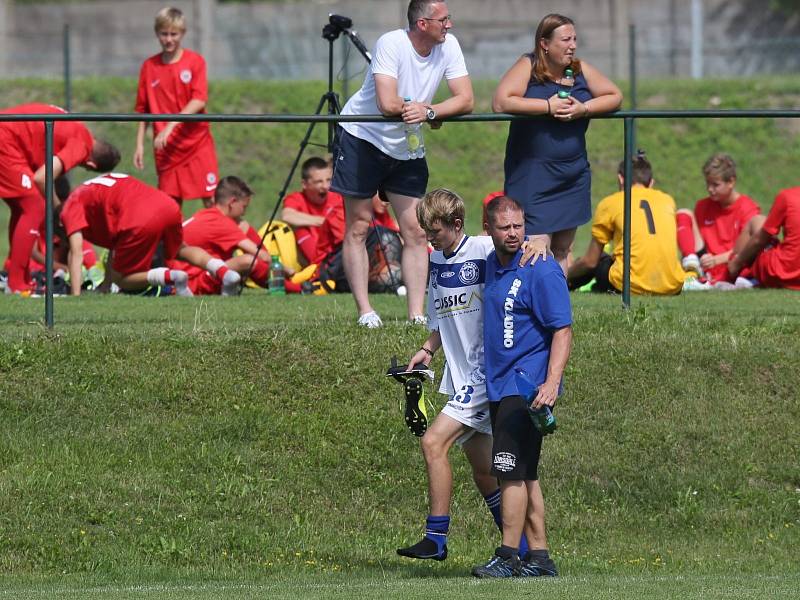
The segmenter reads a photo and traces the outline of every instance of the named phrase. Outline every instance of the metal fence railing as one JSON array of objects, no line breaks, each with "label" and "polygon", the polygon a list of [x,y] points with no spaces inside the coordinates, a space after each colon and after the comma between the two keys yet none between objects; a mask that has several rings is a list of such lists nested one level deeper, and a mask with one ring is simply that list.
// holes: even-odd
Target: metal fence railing
[{"label": "metal fence railing", "polygon": [[[109,122],[153,122],[157,121],[251,123],[326,123],[331,127],[340,122],[369,122],[400,121],[399,117],[389,118],[379,115],[338,115],[318,114],[312,115],[248,114],[227,115],[223,114],[157,114],[66,113],[62,114],[0,114],[0,121],[42,121],[45,125],[46,205],[46,281],[45,322],[48,328],[54,327],[53,273],[53,173],[52,168],[54,123],[58,121]],[[636,119],[757,118],[800,118],[800,110],[710,110],[631,110],[593,116],[592,119],[623,119],[624,126],[625,185],[624,189],[623,268],[623,281],[622,300],[624,308],[630,308],[630,238],[632,162]],[[452,122],[492,122],[543,118],[498,113],[465,115],[443,120]]]}]

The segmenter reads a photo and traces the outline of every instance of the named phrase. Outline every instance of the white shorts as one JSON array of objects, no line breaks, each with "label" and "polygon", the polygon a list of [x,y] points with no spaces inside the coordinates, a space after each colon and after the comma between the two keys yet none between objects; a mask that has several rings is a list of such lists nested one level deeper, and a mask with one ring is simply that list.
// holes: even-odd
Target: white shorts
[{"label": "white shorts", "polygon": [[464,433],[456,442],[461,445],[466,442],[475,432],[491,435],[492,431],[488,398],[485,383],[464,385],[456,394],[451,397],[444,407],[441,412],[472,429]]}]

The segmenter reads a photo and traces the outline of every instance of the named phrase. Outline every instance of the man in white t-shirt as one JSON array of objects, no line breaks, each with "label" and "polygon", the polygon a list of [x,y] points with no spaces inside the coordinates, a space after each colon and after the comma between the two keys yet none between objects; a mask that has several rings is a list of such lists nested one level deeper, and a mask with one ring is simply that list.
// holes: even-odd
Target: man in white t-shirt
[{"label": "man in white t-shirt", "polygon": [[[405,125],[428,122],[437,128],[437,119],[471,112],[473,105],[472,86],[458,41],[448,33],[452,23],[446,3],[439,0],[411,0],[408,7],[409,28],[385,33],[377,42],[362,88],[353,95],[342,110],[342,115],[382,114],[388,117],[402,117],[403,123],[342,123],[337,133],[332,189],[344,196],[346,207],[346,230],[343,247],[343,263],[359,314],[358,324],[372,329],[383,325],[380,317],[371,307],[368,295],[368,260],[365,243],[372,217],[371,199],[379,190],[385,193],[394,210],[403,240],[402,273],[407,292],[408,314],[410,322],[425,323],[424,302],[427,268],[427,251],[425,235],[417,221],[415,209],[427,186],[428,168],[424,158],[410,158],[405,133]],[[433,97],[443,77],[452,95],[441,103],[431,104]]]},{"label": "man in white t-shirt", "polygon": [[[491,473],[492,434],[484,371],[483,321],[484,317],[483,299],[487,256],[495,249],[489,236],[468,236],[464,234],[465,209],[463,200],[455,193],[446,189],[437,189],[426,194],[416,208],[418,219],[434,249],[430,257],[428,293],[428,325],[430,335],[410,360],[409,368],[420,363],[429,365],[436,351],[443,347],[446,361],[439,391],[450,398],[420,441],[427,468],[429,489],[429,510],[423,539],[414,545],[396,550],[399,554],[408,558],[442,560],[447,557],[447,537],[450,521],[450,506],[452,491],[452,473],[447,453],[455,442],[461,446],[472,468],[473,479],[498,527],[502,527],[499,482]],[[521,553],[528,551],[524,534],[521,541]],[[545,248],[539,248],[526,255],[526,259]]]}]

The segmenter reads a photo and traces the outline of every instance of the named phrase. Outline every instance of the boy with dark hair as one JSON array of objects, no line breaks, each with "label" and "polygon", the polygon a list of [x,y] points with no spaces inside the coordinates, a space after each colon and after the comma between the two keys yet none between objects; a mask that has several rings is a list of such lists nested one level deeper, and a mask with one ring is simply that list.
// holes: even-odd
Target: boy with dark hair
[{"label": "boy with dark hair", "polygon": [[727,262],[731,256],[737,239],[753,217],[760,213],[760,207],[753,199],[737,191],[736,186],[737,179],[735,162],[728,154],[717,153],[711,156],[702,167],[709,196],[696,202],[694,211],[683,209],[678,210],[676,218],[679,250],[683,256],[682,265],[684,269],[694,271],[706,277],[710,283],[727,282],[728,278]]},{"label": "boy with dark hair", "polygon": [[[632,203],[630,280],[632,294],[674,295],[682,291],[685,281],[690,280],[686,289],[699,289],[703,286],[687,276],[677,259],[675,203],[672,197],[655,189],[652,168],[644,153],[640,151],[633,160],[631,196]],[[593,291],[622,291],[623,276],[624,161],[619,164],[618,177],[620,191],[603,199],[597,206],[592,226],[592,239],[584,256],[576,260],[569,269],[567,276],[570,289],[576,289],[596,279]],[[613,241],[613,256],[603,252],[604,245]]]},{"label": "boy with dark hair", "polygon": [[[253,264],[253,269],[248,275],[258,286],[267,287],[271,257],[264,249],[258,250],[257,244],[249,237],[247,231],[251,228],[242,226],[244,215],[251,200],[253,193],[249,186],[240,178],[233,176],[225,176],[219,183],[215,191],[213,206],[199,211],[183,223],[183,235],[186,243],[203,249],[216,259],[223,261],[228,268],[244,277]],[[189,288],[195,295],[218,294],[224,289],[219,279],[212,276],[204,269],[173,260],[172,266],[186,271],[189,276]],[[258,251],[258,256],[253,263],[253,258]],[[237,250],[243,252],[235,257]]]},{"label": "boy with dark hair", "polygon": [[280,218],[293,228],[297,245],[307,265],[315,262],[319,242],[320,228],[334,209],[343,202],[342,196],[336,192],[330,191],[332,169],[328,161],[316,156],[308,158],[302,165],[301,171],[302,179],[302,190],[291,193],[286,196]]},{"label": "boy with dark hair", "polygon": [[188,296],[194,295],[188,287],[188,277],[185,271],[161,267],[152,269],[153,257],[159,244],[163,244],[164,259],[168,261],[177,257],[193,265],[206,269],[221,281],[224,295],[238,294],[240,278],[237,273],[228,269],[221,260],[214,258],[200,248],[187,245],[183,241],[180,207],[165,194],[128,175],[115,173],[109,173],[84,182],[71,194],[60,210],[60,219],[69,242],[69,268],[72,295],[80,295],[82,280],[83,239],[108,249],[111,255],[106,276],[124,291],[144,290],[150,286],[174,285],[177,295]]},{"label": "boy with dark hair", "polygon": [[[135,109],[138,113],[194,114],[204,113],[208,98],[206,64],[202,55],[181,46],[186,30],[185,17],[179,9],[167,7],[160,10],[156,17],[154,29],[162,50],[145,61],[141,67]],[[217,159],[209,122],[153,122],[154,138],[153,143],[158,181],[158,188],[172,197],[180,204],[185,200],[201,198],[206,207],[211,206],[211,199],[218,180]],[[147,123],[141,122],[137,130],[134,166],[138,169],[144,168],[144,141]]]},{"label": "boy with dark hair", "polygon": [[[8,272],[6,293],[30,294],[34,286],[30,278],[29,263],[32,251],[45,217],[45,130],[43,121],[15,122],[0,122],[0,195],[12,211],[9,226],[9,255],[5,265]],[[73,121],[55,122],[53,138],[53,176],[58,183],[61,176],[77,165],[96,171],[107,171],[113,169],[119,161],[119,151],[111,144],[95,138],[83,123]],[[32,103],[4,109],[0,112],[10,114],[64,114],[66,110],[47,104]],[[54,203],[60,202],[57,196]]]}]

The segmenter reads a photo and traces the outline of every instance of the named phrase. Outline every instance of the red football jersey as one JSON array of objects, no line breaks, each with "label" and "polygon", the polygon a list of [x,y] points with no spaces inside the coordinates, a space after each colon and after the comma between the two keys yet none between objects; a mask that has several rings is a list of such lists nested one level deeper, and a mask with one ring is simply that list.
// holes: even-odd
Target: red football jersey
[{"label": "red football jersey", "polygon": [[225,261],[232,257],[240,242],[248,238],[233,219],[225,215],[217,208],[212,206],[197,212],[183,223],[183,231],[184,241],[187,245],[201,247],[214,257],[219,258]]},{"label": "red football jersey", "polygon": [[[697,201],[695,208],[695,217],[707,251],[714,255],[723,253],[732,250],[737,239],[744,228],[751,218],[760,213],[760,207],[754,200],[745,195],[741,195],[731,206],[723,207],[720,203],[707,198]],[[727,280],[727,264],[720,264],[705,272],[711,281]]]},{"label": "red football jersey", "polygon": [[[45,128],[42,121],[19,122],[0,122],[0,197],[17,197],[29,192],[32,188],[31,175],[45,163]],[[92,135],[82,122],[55,122],[53,140],[55,156],[59,158],[66,172],[90,158],[94,143]],[[0,113],[13,114],[62,114],[66,112],[61,108],[47,104],[31,103],[0,110]]]},{"label": "red football jersey", "polygon": [[[331,191],[327,192],[324,204],[318,204],[310,202],[305,196],[301,190],[287,195],[284,199],[284,207],[293,209],[303,213],[326,218],[335,210],[338,205],[343,205],[343,198],[339,193]],[[317,248],[319,244],[320,227],[305,226],[294,228],[294,230],[298,245],[303,244],[307,238],[311,238],[310,244],[312,248]],[[306,256],[309,261],[313,260],[313,256]]]},{"label": "red football jersey", "polygon": [[764,231],[773,236],[777,236],[783,228],[783,240],[774,247],[767,249],[756,258],[752,268],[753,274],[765,287],[783,287],[800,290],[800,186],[779,192],[763,226]]},{"label": "red football jersey", "polygon": [[118,234],[124,230],[135,230],[148,225],[163,212],[170,220],[178,207],[174,200],[162,192],[133,177],[123,174],[110,173],[88,180],[74,190],[64,205],[61,215],[61,220],[68,236],[81,229],[85,239],[94,244],[107,248],[113,248]]},{"label": "red football jersey", "polygon": [[[183,54],[177,62],[170,64],[163,64],[160,53],[147,59],[143,64],[140,71],[135,111],[139,113],[160,114],[178,114],[193,98],[206,102],[208,97],[207,84],[206,63],[201,55],[188,49],[183,49]],[[172,133],[164,150],[155,153],[156,167],[158,171],[167,170],[183,163],[192,157],[197,147],[206,142],[211,136],[209,123],[200,122],[185,122],[179,124]],[[154,134],[158,135],[166,126],[167,122],[154,122]]]}]

